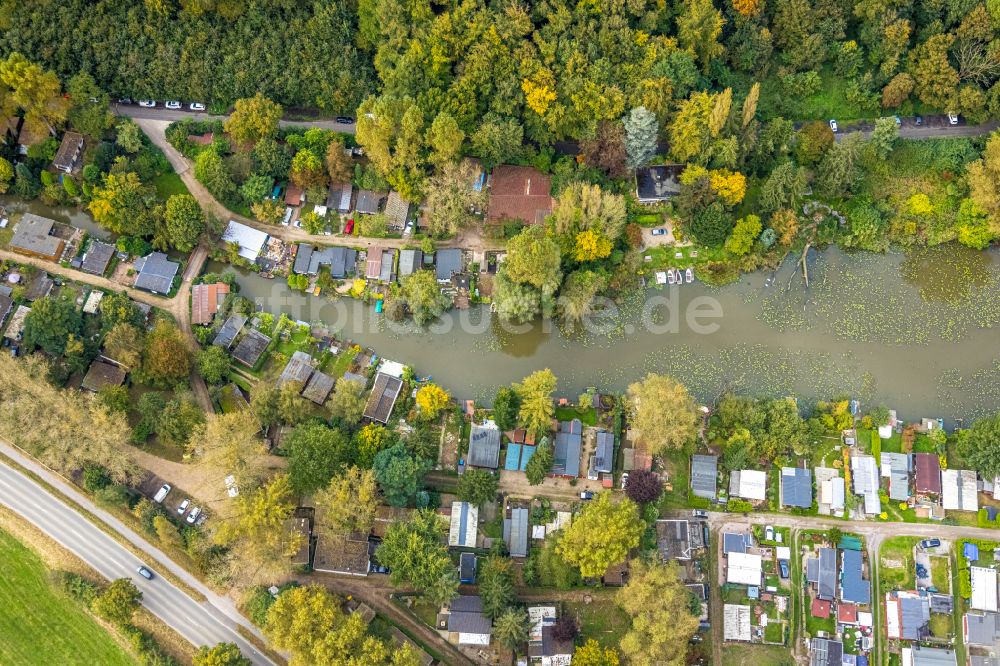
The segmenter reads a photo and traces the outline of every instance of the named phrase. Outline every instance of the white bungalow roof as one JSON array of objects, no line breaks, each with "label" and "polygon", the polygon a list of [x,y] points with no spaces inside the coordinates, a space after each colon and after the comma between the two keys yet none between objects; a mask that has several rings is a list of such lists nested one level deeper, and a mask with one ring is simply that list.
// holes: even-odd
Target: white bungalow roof
[{"label": "white bungalow roof", "polygon": [[752,586],[760,586],[762,573],[762,555],[734,552],[728,554],[727,571],[727,582],[736,584]]},{"label": "white bungalow roof", "polygon": [[972,592],[970,605],[972,609],[994,612],[998,610],[998,579],[996,570],[983,567],[970,567]]},{"label": "white bungalow roof", "polygon": [[963,470],[947,469],[941,471],[942,487],[942,506],[946,510],[978,511],[977,481],[976,472],[971,470]]},{"label": "white bungalow roof", "polygon": [[449,545],[459,547],[475,547],[478,528],[478,507],[466,502],[454,501],[452,505],[450,520]]},{"label": "white bungalow roof", "polygon": [[864,496],[864,508],[866,514],[878,514],[881,510],[881,504],[878,493],[879,487],[878,469],[874,457],[866,455],[851,456],[851,463],[854,493]]},{"label": "white bungalow roof", "polygon": [[231,219],[221,239],[227,243],[237,242],[240,247],[239,255],[250,261],[255,261],[258,257],[266,244],[269,237],[267,233],[238,222]]},{"label": "white bungalow roof", "polygon": [[754,500],[762,500],[766,499],[766,472],[757,470],[740,470],[733,473],[737,478],[736,487],[730,489],[732,494],[745,499]]},{"label": "white bungalow roof", "polygon": [[751,607],[747,605],[725,604],[724,609],[724,640],[741,641],[749,642],[751,639]]}]

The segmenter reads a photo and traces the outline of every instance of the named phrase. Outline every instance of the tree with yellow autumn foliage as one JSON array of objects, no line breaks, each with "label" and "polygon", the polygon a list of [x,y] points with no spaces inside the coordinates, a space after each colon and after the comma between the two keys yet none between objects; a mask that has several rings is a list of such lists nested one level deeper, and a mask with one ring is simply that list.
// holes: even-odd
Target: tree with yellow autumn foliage
[{"label": "tree with yellow autumn foliage", "polygon": [[744,175],[738,172],[734,172],[727,169],[719,169],[711,172],[710,176],[710,180],[713,191],[719,196],[726,205],[730,206],[734,206],[742,201],[746,193],[746,179]]},{"label": "tree with yellow autumn foliage", "polygon": [[435,418],[441,410],[447,406],[451,397],[448,392],[435,384],[429,383],[424,385],[417,391],[416,398],[416,402],[421,416],[429,420]]},{"label": "tree with yellow autumn foliage", "polygon": [[603,236],[600,232],[593,229],[589,229],[580,232],[576,235],[575,244],[575,257],[577,261],[592,261],[609,256],[612,250],[612,244],[610,240]]}]

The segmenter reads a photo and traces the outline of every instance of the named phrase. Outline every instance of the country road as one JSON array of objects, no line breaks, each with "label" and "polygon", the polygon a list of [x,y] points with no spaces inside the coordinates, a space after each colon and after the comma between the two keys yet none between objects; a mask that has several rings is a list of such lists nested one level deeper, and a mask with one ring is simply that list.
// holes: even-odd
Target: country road
[{"label": "country road", "polygon": [[[96,516],[128,541],[153,557],[140,559],[72,507],[49,493],[47,489],[19,471],[0,460],[0,502],[29,521],[109,580],[130,577],[143,594],[142,605],[195,646],[232,642],[256,665],[274,666],[274,662],[260,652],[236,630],[238,625],[260,637],[259,632],[241,615],[230,600],[215,593],[114,517],[102,510],[60,478],[38,465],[5,442],[0,441],[0,452],[30,470],[87,511]],[[192,588],[204,595],[207,601],[199,602],[162,575],[164,568]],[[156,576],[147,581],[135,571],[140,564],[146,565]]]},{"label": "country road", "polygon": [[[135,105],[128,105],[112,103],[111,110],[116,115],[138,119],[161,120],[171,122],[186,119],[205,121],[226,120],[228,115],[214,115],[204,112],[193,112],[185,108],[181,110],[169,110],[163,107],[161,102],[154,108],[146,108]],[[347,134],[355,134],[355,124],[345,124],[332,119],[320,119],[318,120],[282,120],[278,122],[282,126],[293,126],[314,127],[328,129]]]}]

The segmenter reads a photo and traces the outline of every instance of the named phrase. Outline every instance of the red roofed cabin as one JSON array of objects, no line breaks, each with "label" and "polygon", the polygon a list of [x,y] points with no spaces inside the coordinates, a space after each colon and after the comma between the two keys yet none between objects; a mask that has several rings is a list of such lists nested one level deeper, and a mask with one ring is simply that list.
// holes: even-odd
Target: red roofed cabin
[{"label": "red roofed cabin", "polygon": [[551,177],[532,167],[507,165],[502,165],[495,168],[489,179],[490,196],[486,218],[488,222],[497,223],[507,220],[520,220],[527,224],[537,224],[543,222],[545,217],[552,212],[554,201],[551,195]]},{"label": "red roofed cabin", "polygon": [[915,492],[918,494],[935,494],[940,495],[942,491],[942,484],[940,464],[938,456],[932,453],[914,453],[916,475],[915,473]]}]

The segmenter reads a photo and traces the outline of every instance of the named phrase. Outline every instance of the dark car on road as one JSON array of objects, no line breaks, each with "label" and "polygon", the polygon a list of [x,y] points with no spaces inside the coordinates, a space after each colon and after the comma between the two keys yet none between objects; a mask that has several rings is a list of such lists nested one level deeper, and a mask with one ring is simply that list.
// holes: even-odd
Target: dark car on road
[{"label": "dark car on road", "polygon": [[139,566],[137,572],[147,580],[152,580],[154,576],[150,570],[144,566]]},{"label": "dark car on road", "polygon": [[355,123],[355,119],[353,117],[343,116],[339,116],[335,119],[337,123],[350,125]]}]

